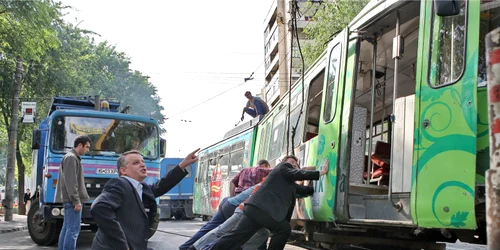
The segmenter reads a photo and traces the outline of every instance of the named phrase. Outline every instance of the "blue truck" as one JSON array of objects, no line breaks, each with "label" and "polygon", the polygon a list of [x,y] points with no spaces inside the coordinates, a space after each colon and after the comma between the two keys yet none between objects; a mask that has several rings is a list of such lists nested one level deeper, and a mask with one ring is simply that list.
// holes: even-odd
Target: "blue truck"
[{"label": "blue truck", "polygon": [[[196,175],[196,163],[189,165],[186,169],[189,173],[182,181],[167,193],[160,197],[159,205],[160,211],[160,220],[168,220],[173,217],[178,220],[185,219],[192,219],[195,217],[193,213],[193,191],[194,179]],[[161,162],[160,175],[163,176],[171,170],[183,160],[182,158],[164,158]]]},{"label": "blue truck", "polygon": [[[73,146],[74,139],[80,135],[88,135],[92,140],[90,152],[80,157],[84,172],[86,188],[91,200],[82,205],[82,227],[96,231],[97,227],[90,213],[90,207],[94,199],[101,193],[104,186],[109,179],[117,177],[117,160],[122,153],[131,149],[139,150],[143,156],[148,170],[148,175],[144,182],[152,184],[160,178],[160,159],[165,155],[166,141],[160,138],[160,129],[157,121],[151,118],[127,114],[128,106],[120,111],[120,103],[115,101],[100,101],[98,96],[79,96],[75,97],[54,97],[48,115],[33,132],[32,142],[33,156],[32,177],[38,189],[32,200],[32,205],[28,213],[28,228],[30,236],[34,242],[40,245],[52,245],[56,243],[61,229],[64,216],[63,204],[55,202],[55,191],[61,159]],[[151,228],[156,229],[158,225],[159,217],[157,217]],[[150,236],[152,236],[156,230],[151,230]]]}]

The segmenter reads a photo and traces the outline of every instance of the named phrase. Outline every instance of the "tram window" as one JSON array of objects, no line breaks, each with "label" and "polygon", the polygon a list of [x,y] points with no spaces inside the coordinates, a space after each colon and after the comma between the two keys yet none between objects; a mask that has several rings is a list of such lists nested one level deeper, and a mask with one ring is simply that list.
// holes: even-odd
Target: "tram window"
[{"label": "tram window", "polygon": [[242,167],[244,152],[243,150],[237,150],[239,151],[231,152],[230,157],[230,165],[231,167],[229,175],[231,176],[235,176],[243,167]]},{"label": "tram window", "polygon": [[203,177],[204,169],[205,169],[207,165],[206,162],[206,158],[204,157],[202,157],[199,162],[197,166],[198,171],[196,171],[196,182],[200,182],[204,181],[205,178]]},{"label": "tram window", "polygon": [[268,122],[267,125],[263,126],[264,128],[261,133],[260,140],[259,151],[259,155],[258,153],[259,158],[265,158],[266,153],[265,149],[266,149],[267,142],[269,135],[268,137],[268,132],[270,129],[271,122]]},{"label": "tram window", "polygon": [[337,98],[336,99],[337,94],[338,84],[338,74],[340,66],[341,49],[341,45],[337,43],[330,53],[330,58],[327,79],[326,97],[325,102],[324,114],[323,118],[325,123],[328,123],[332,121],[335,115]]},{"label": "tram window", "polygon": [[221,172],[223,177],[227,177],[229,172],[229,154],[226,154],[219,156],[218,164],[219,164],[221,168]]},{"label": "tram window", "polygon": [[231,151],[236,151],[244,148],[245,146],[245,141],[240,141],[236,143],[231,146]]},{"label": "tram window", "polygon": [[[295,131],[295,136],[294,134],[293,141],[294,143],[293,148],[297,147],[300,145],[302,132],[304,120],[304,115],[301,115],[300,114],[300,106],[293,111],[292,112],[290,116],[290,132],[289,137],[290,145],[292,142],[292,128],[296,126],[297,125],[297,127]],[[300,120],[297,124],[297,119],[299,118],[299,114],[300,116]],[[285,142],[284,148],[286,151],[286,144]]]},{"label": "tram window", "polygon": [[485,36],[495,28],[500,26],[500,0],[495,1],[485,1],[480,4],[481,8],[480,19],[480,30],[479,41],[478,76],[478,87],[483,87],[487,86],[487,67],[485,49]]},{"label": "tram window", "polygon": [[[215,158],[211,158],[209,161],[208,168],[207,179],[209,182],[212,181],[212,174],[216,166],[216,160]],[[212,153],[211,155],[213,155]]]},{"label": "tram window", "polygon": [[205,183],[208,179],[208,159],[205,161],[204,161],[201,169],[199,169],[200,174],[200,178],[199,178],[201,183]]},{"label": "tram window", "polygon": [[273,160],[277,158],[281,155],[282,151],[284,138],[286,127],[285,121],[287,108],[283,107],[279,114],[275,117],[273,122],[273,126],[270,132],[272,133],[269,136],[271,139],[268,156],[267,159],[269,160]]},{"label": "tram window", "polygon": [[304,129],[304,141],[307,141],[313,138],[317,135],[318,131],[320,116],[322,92],[325,70],[323,69],[313,78],[309,84],[309,88],[307,100],[308,102],[307,107],[307,113],[305,113],[307,124],[306,129]]},{"label": "tram window", "polygon": [[466,40],[466,11],[467,1],[461,1],[461,9],[459,15],[443,17],[435,15],[433,17],[430,41],[431,45],[429,69],[429,82],[431,87],[437,87],[452,84],[460,79],[465,67],[465,60],[466,52],[465,48]]},{"label": "tram window", "polygon": [[[374,152],[377,141],[389,142],[390,130],[389,125],[390,127],[390,123],[388,122],[388,118],[384,119],[384,125],[382,130],[382,121],[380,121],[374,124],[372,136],[372,155]],[[366,154],[370,155],[368,152],[369,140],[369,136],[370,130],[369,125],[366,130],[366,134],[365,141],[366,142],[365,153]]]}]

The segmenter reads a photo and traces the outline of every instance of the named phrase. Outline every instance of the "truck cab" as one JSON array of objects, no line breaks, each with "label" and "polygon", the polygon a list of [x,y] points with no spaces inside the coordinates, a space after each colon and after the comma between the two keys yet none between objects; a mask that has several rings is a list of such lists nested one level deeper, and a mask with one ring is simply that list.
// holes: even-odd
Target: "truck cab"
[{"label": "truck cab", "polygon": [[[91,138],[91,147],[89,152],[85,155],[80,156],[85,179],[85,185],[91,201],[82,204],[82,223],[93,231],[98,230],[90,212],[91,204],[102,191],[108,180],[118,176],[117,161],[123,152],[133,149],[140,151],[148,170],[148,175],[144,182],[151,184],[159,180],[160,172],[160,155],[164,154],[165,141],[159,137],[160,131],[157,120],[146,117],[126,114],[127,107],[123,111],[119,110],[120,103],[115,101],[101,101],[97,98],[88,97],[55,97],[50,108],[47,118],[40,123],[39,128],[33,131],[32,145],[34,160],[32,172],[35,176],[37,186],[39,186],[39,197],[32,201],[32,206],[28,214],[28,230],[33,241],[40,245],[51,245],[57,242],[64,217],[63,204],[55,202],[55,193],[61,160],[67,152],[73,148],[73,142],[77,136],[86,135]],[[154,224],[151,228],[157,228],[157,217]]]}]

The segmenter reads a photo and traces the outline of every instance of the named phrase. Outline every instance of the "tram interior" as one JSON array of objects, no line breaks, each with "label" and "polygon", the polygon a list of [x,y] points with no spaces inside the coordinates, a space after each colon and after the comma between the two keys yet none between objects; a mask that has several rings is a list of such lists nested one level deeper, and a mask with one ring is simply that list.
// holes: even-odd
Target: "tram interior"
[{"label": "tram interior", "polygon": [[[358,65],[352,128],[349,187],[349,196],[362,196],[360,197],[387,195],[389,186],[389,178],[392,174],[392,193],[410,193],[411,177],[413,141],[414,100],[416,83],[415,79],[418,39],[419,14],[420,6],[418,1],[410,1],[400,8],[400,34],[404,39],[404,51],[399,62],[399,68],[397,76],[397,98],[393,101],[395,62],[393,58],[393,39],[396,35],[397,14],[395,10],[379,20],[365,27],[360,27],[360,33],[363,37],[359,52]],[[351,217],[369,218],[364,207],[359,213],[350,208]],[[394,111],[396,124],[392,127],[389,118]],[[375,80],[372,84],[372,67],[376,69]],[[377,46],[374,66],[374,42],[375,38]],[[391,154],[391,149],[398,149],[398,154]],[[350,199],[349,203],[356,203],[356,199]],[[394,138],[391,138],[391,130],[394,130]],[[372,93],[374,98],[372,107]],[[370,140],[370,127],[372,136]]]}]

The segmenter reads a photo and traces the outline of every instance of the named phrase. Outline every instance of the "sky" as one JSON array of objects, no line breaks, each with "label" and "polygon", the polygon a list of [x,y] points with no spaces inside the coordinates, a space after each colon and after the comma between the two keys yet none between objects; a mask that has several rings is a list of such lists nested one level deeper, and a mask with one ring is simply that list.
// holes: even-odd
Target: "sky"
[{"label": "sky", "polygon": [[[150,77],[150,82],[157,87],[161,103],[165,109],[163,113],[168,119],[163,126],[168,132],[161,136],[167,140],[167,157],[184,157],[190,152],[198,148],[203,148],[222,140],[224,134],[239,122],[243,108],[246,104],[245,91],[250,91],[256,96],[264,85],[264,20],[272,4],[272,0],[262,1],[224,0],[208,1],[200,0],[178,1],[145,0],[139,1],[121,0],[62,0],[61,3],[74,7],[65,11],[65,20],[78,26],[98,33],[97,42],[106,41],[130,57],[131,69],[137,70]],[[254,71],[254,79],[244,83],[244,78],[249,77]],[[251,118],[246,114],[244,122]]]}]

